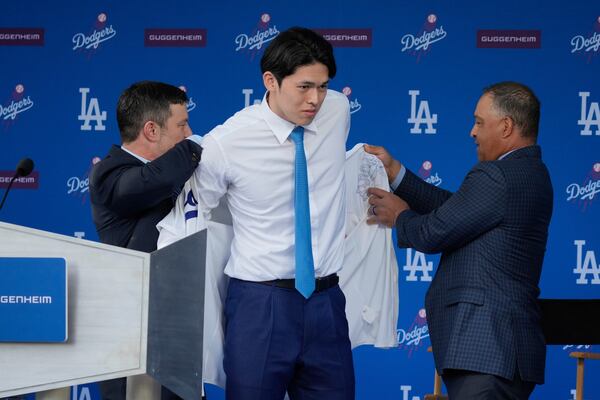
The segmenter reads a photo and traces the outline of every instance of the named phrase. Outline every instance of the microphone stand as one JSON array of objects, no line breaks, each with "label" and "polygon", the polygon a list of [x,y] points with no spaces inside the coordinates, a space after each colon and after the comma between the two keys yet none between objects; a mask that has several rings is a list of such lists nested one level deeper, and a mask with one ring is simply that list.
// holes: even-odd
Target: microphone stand
[{"label": "microphone stand", "polygon": [[9,182],[8,186],[5,192],[1,203],[0,204],[0,210],[1,210],[6,200],[8,193],[10,190],[14,181],[20,176],[19,172],[17,171],[14,176],[13,176]]}]

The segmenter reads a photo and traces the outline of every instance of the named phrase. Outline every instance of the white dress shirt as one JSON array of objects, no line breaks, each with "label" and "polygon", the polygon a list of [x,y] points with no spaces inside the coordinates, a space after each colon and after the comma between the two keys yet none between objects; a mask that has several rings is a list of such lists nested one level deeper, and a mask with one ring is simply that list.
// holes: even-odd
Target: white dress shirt
[{"label": "white dress shirt", "polygon": [[[295,278],[294,166],[295,162],[295,145],[289,136],[295,125],[275,114],[269,107],[265,97],[261,104],[245,108],[204,136],[201,162],[193,177],[197,191],[194,195],[205,218],[210,219],[210,210],[218,206],[220,198],[225,195],[233,220],[234,237],[225,273],[231,277],[252,281]],[[343,94],[329,89],[321,108],[313,121],[304,127],[304,144],[307,162],[313,257],[316,277],[326,276],[341,270],[344,256],[345,209],[344,176],[345,147],[350,125],[349,102]]]},{"label": "white dress shirt", "polygon": [[[341,288],[346,298],[346,312],[352,349],[365,343],[381,348],[397,347],[396,329],[398,317],[398,270],[391,230],[381,225],[370,225],[366,223],[369,208],[367,190],[370,186],[388,190],[387,174],[378,158],[364,152],[362,144],[358,144],[345,155],[346,219],[344,266],[339,272]],[[230,257],[231,243],[234,239],[233,230],[231,226],[204,220],[192,193],[197,192],[196,180],[190,179],[186,183],[173,209],[157,226],[159,230],[158,248],[162,248],[193,233],[207,229],[203,353],[203,382],[225,387],[226,377],[223,367],[224,323],[225,319],[223,309],[226,299],[228,279],[223,272]],[[218,209],[222,215],[226,213],[226,204],[221,204]]]}]

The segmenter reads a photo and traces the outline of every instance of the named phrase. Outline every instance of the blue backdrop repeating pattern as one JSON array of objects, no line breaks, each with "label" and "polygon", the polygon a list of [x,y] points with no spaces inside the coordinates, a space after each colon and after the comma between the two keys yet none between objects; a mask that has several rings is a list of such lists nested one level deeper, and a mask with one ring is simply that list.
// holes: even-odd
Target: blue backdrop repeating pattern
[{"label": "blue backdrop repeating pattern", "polygon": [[[348,148],[360,141],[383,145],[425,180],[455,190],[476,159],[475,148],[469,135],[474,107],[484,85],[503,80],[516,80],[530,85],[542,101],[540,140],[555,188],[555,207],[541,284],[542,297],[573,298],[600,298],[600,199],[600,3],[581,0],[567,2],[529,1],[415,1],[375,2],[324,0],[315,5],[298,2],[126,1],[78,2],[63,0],[56,2],[4,2],[0,8],[0,187],[4,187],[20,158],[30,156],[37,164],[32,178],[17,183],[0,215],[4,221],[97,241],[90,213],[87,175],[92,165],[119,139],[114,110],[118,96],[132,82],[145,79],[159,80],[185,87],[191,100],[188,106],[193,130],[202,135],[239,109],[262,99],[263,91],[258,62],[265,47],[277,33],[296,24],[320,30],[334,44],[339,70],[330,87],[345,92],[352,104],[352,124]],[[409,250],[397,250],[400,272],[400,311],[397,348],[383,351],[365,347],[354,350],[358,399],[419,399],[432,390],[433,366],[423,305],[424,295],[439,258]],[[532,398],[570,399],[575,385],[575,362],[567,354],[578,347],[554,347],[549,350],[545,385],[537,388]],[[99,399],[95,384],[74,389],[73,399]],[[598,379],[587,379],[586,398],[600,398]],[[597,376],[600,367],[590,362],[587,377]],[[209,388],[211,398],[223,398],[221,390]]]}]

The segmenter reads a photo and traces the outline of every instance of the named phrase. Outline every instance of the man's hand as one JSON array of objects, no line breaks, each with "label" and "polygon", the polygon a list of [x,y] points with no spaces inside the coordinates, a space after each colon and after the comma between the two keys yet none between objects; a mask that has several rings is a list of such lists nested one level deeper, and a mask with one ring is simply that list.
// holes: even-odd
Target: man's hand
[{"label": "man's hand", "polygon": [[378,188],[368,188],[369,199],[369,203],[371,206],[369,210],[370,216],[367,221],[368,225],[377,224],[381,224],[391,228],[394,226],[397,218],[403,211],[410,209],[407,203],[402,199],[394,194]]},{"label": "man's hand", "polygon": [[365,152],[369,153],[375,156],[380,159],[386,171],[388,178],[389,182],[392,183],[401,169],[401,163],[393,158],[385,148],[380,146],[374,146],[366,144],[364,146]]}]

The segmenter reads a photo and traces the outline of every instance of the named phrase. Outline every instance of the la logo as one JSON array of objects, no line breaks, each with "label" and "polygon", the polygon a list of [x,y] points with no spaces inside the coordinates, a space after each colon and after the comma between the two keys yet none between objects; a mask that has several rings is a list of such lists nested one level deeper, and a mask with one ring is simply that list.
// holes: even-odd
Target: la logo
[{"label": "la logo", "polygon": [[418,134],[422,133],[421,124],[425,123],[427,126],[425,130],[425,134],[435,134],[437,129],[433,127],[433,124],[437,124],[437,114],[431,114],[428,101],[423,99],[419,103],[418,111],[416,106],[417,101],[417,97],[421,92],[418,90],[409,90],[409,94],[411,97],[411,115],[408,119],[408,124],[414,124],[410,131],[411,134]]},{"label": "la logo", "polygon": [[413,255],[413,249],[407,247],[406,252],[406,265],[404,265],[403,270],[409,272],[408,276],[406,277],[406,281],[418,281],[417,272],[421,273],[420,281],[430,282],[433,279],[429,273],[433,271],[433,262],[427,260],[424,253],[415,250]]},{"label": "la logo", "polygon": [[78,121],[84,121],[80,129],[83,131],[88,131],[92,130],[91,122],[95,121],[94,131],[105,131],[106,127],[103,123],[107,119],[107,115],[106,111],[100,111],[99,103],[97,98],[91,98],[88,104],[87,99],[87,95],[91,90],[88,88],[79,88],[79,92],[81,93],[81,113],[78,117]]},{"label": "la logo", "polygon": [[583,246],[585,246],[586,242],[585,240],[575,240],[574,243],[577,249],[577,262],[576,266],[573,270],[573,274],[579,274],[579,278],[575,281],[579,285],[585,285],[589,283],[588,275],[591,275],[591,284],[600,284],[600,267],[596,261],[594,250],[588,250],[584,252]]},{"label": "la logo", "polygon": [[582,125],[584,127],[580,132],[582,136],[592,136],[592,131],[591,126],[595,124],[595,135],[600,136],[600,107],[598,102],[591,102],[588,110],[587,98],[590,96],[590,92],[579,92],[579,96],[581,97],[581,117],[579,121],[578,120],[578,125]]}]

